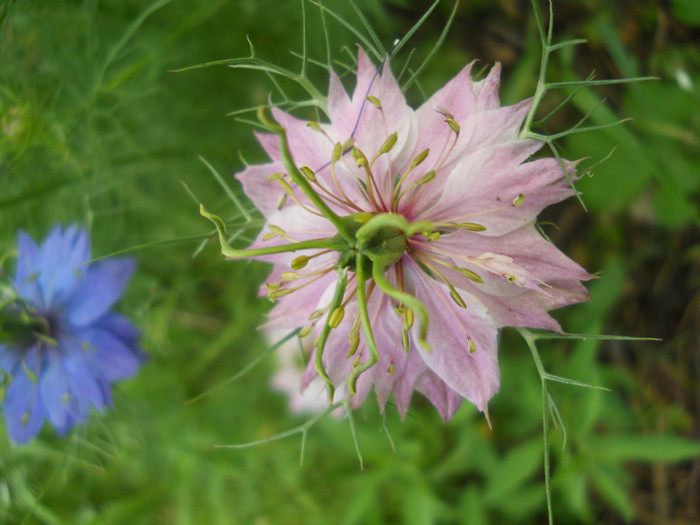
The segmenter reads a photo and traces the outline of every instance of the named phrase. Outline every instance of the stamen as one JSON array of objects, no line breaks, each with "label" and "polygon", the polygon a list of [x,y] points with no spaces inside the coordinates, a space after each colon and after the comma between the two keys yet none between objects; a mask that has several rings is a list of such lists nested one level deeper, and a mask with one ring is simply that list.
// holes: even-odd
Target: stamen
[{"label": "stamen", "polygon": [[310,167],[306,166],[301,166],[300,171],[306,176],[309,181],[314,182],[316,181],[316,177],[314,172]]},{"label": "stamen", "polygon": [[411,172],[426,159],[430,151],[429,147],[416,155],[411,162],[408,169],[398,180],[395,184],[394,193],[392,199],[392,211],[396,211],[396,205],[398,204],[399,196],[403,183]]},{"label": "stamen", "polygon": [[524,201],[524,196],[521,192],[512,202],[512,205],[516,207],[518,207],[522,205]]},{"label": "stamen", "polygon": [[375,155],[370,165],[371,168],[377,159],[383,154],[388,154],[392,150],[396,143],[398,136],[396,131],[388,137],[382,145],[379,150]]},{"label": "stamen", "polygon": [[300,330],[299,335],[302,338],[306,337],[312,331],[313,327],[313,325],[309,324]]},{"label": "stamen", "polygon": [[374,96],[370,95],[366,96],[366,100],[373,104],[377,109],[382,109],[382,107],[380,99]]},{"label": "stamen", "polygon": [[345,308],[341,305],[334,309],[330,316],[328,324],[332,328],[337,328],[340,324],[344,318]]},{"label": "stamen", "polygon": [[307,266],[310,259],[309,255],[300,255],[291,261],[290,267],[296,271],[300,270]]}]

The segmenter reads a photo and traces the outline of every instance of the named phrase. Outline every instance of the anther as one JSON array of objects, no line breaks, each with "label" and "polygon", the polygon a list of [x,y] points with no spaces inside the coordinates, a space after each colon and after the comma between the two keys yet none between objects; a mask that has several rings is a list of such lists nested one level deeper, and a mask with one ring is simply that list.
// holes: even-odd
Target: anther
[{"label": "anther", "polygon": [[294,292],[296,290],[292,289],[281,289],[274,291],[269,294],[269,298],[274,299],[276,299],[290,294]]},{"label": "anther", "polygon": [[323,131],[319,123],[318,123],[314,121],[308,121],[306,125],[310,128],[315,131],[321,132]]},{"label": "anther", "polygon": [[300,255],[291,261],[290,266],[293,270],[297,271],[302,269],[307,266],[310,259],[308,255]]},{"label": "anther", "polygon": [[408,330],[413,326],[414,322],[414,315],[413,310],[409,308],[405,308],[403,315],[403,325],[405,330]]},{"label": "anther", "polygon": [[332,162],[334,163],[339,161],[342,156],[343,152],[343,146],[338,141],[334,146],[332,154]]},{"label": "anther", "polygon": [[337,328],[343,320],[345,311],[344,307],[341,305],[336,308],[331,314],[328,323],[331,328]]},{"label": "anther", "polygon": [[316,177],[314,172],[310,167],[306,166],[301,166],[300,170],[306,177],[306,178],[312,182],[316,182]]},{"label": "anther", "polygon": [[362,212],[355,214],[353,217],[354,222],[361,224],[363,224],[367,222],[373,217],[372,213],[368,212]]},{"label": "anther", "polygon": [[317,309],[309,316],[309,320],[312,321],[319,319],[324,313],[326,309]]},{"label": "anther", "polygon": [[313,325],[308,325],[306,326],[300,330],[299,335],[302,338],[306,337],[312,331],[313,327]]},{"label": "anther", "polygon": [[481,224],[468,222],[464,222],[462,223],[453,223],[454,226],[464,230],[478,232],[485,231],[487,228]]},{"label": "anther", "polygon": [[411,162],[410,166],[410,170],[416,167],[422,163],[427,157],[430,151],[430,149],[428,148],[419,153]]},{"label": "anther", "polygon": [[281,279],[287,281],[295,280],[300,278],[303,277],[294,272],[283,272],[280,276]]},{"label": "anther", "polygon": [[455,267],[454,269],[469,279],[473,281],[481,284],[484,283],[483,279],[481,276],[474,272],[468,269],[464,268]]},{"label": "anther", "polygon": [[521,192],[517,197],[516,196],[512,202],[512,205],[516,207],[518,207],[522,205],[524,201],[524,196]]},{"label": "anther", "polygon": [[475,343],[471,337],[468,337],[467,340],[469,353],[472,354],[476,351],[476,347]]},{"label": "anther", "polygon": [[448,283],[448,286],[450,291],[450,295],[456,304],[462,308],[466,309],[468,307],[467,306],[463,299],[454,287]]},{"label": "anther", "polygon": [[375,158],[383,154],[387,153],[391,151],[395,145],[398,137],[397,132],[394,132],[388,137],[382,145],[377,154]]},{"label": "anther", "polygon": [[387,375],[391,375],[393,374],[395,370],[395,366],[393,362],[391,362],[388,367],[386,371]]},{"label": "anther", "polygon": [[381,101],[377,97],[370,95],[366,96],[366,100],[373,104],[377,109],[381,109]]},{"label": "anther", "polygon": [[358,167],[362,168],[368,166],[369,162],[363,152],[357,148],[353,148],[351,151],[352,156],[356,163]]},{"label": "anther", "polygon": [[402,345],[403,347],[405,352],[408,353],[410,349],[410,345],[408,332],[407,330],[403,330],[401,334]]}]

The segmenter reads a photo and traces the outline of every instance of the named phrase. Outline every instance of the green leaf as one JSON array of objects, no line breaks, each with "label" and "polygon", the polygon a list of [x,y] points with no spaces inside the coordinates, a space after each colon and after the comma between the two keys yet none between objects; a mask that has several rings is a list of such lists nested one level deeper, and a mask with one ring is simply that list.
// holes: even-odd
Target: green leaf
[{"label": "green leaf", "polygon": [[676,462],[693,459],[700,456],[700,442],[678,436],[658,434],[660,435],[619,435],[599,437],[591,437],[589,443],[590,448],[599,456],[607,459],[620,460],[635,460],[647,462]]},{"label": "green leaf", "polygon": [[610,473],[600,468],[596,468],[589,471],[594,485],[600,494],[613,508],[619,512],[626,521],[630,522],[634,515],[633,507],[625,489],[615,477]]},{"label": "green leaf", "polygon": [[503,459],[496,467],[487,482],[485,497],[488,502],[495,504],[502,500],[508,493],[518,488],[541,469],[542,461],[542,450],[541,439],[537,437],[509,451]]},{"label": "green leaf", "polygon": [[671,2],[673,11],[676,17],[683,22],[690,25],[700,26],[700,3],[696,0],[672,0]]}]

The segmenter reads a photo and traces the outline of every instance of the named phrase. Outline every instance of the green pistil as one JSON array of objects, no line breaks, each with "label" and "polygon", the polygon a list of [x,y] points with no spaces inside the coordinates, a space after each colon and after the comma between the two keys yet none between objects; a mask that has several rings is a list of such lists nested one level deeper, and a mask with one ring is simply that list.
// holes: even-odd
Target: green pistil
[{"label": "green pistil", "polygon": [[325,344],[335,321],[334,314],[340,307],[346,290],[348,278],[348,268],[337,269],[337,282],[335,292],[329,308],[329,312],[323,330],[316,343],[316,353],[314,362],[314,366],[319,376],[325,381],[328,386],[329,392],[329,399],[332,404],[333,400],[335,387],[326,371],[322,361]]},{"label": "green pistil", "polygon": [[212,222],[217,229],[218,237],[221,248],[221,252],[225,257],[234,259],[236,258],[251,257],[290,252],[307,249],[321,249],[342,250],[348,246],[340,243],[336,238],[301,241],[282,245],[263,248],[251,249],[236,249],[230,246],[226,237],[226,227],[224,221],[218,216],[210,213],[205,209],[203,205],[200,205],[200,214]]},{"label": "green pistil", "polygon": [[348,380],[349,393],[353,397],[356,393],[356,384],[359,376],[379,362],[379,354],[373,334],[367,308],[367,301],[365,289],[367,280],[366,271],[366,266],[369,261],[360,253],[358,253],[356,264],[357,294],[358,310],[362,327],[369,352],[369,359],[362,364],[354,367]]},{"label": "green pistil", "polygon": [[290,151],[285,129],[275,121],[271,115],[267,113],[267,108],[260,108],[258,111],[258,119],[272,131],[278,135],[280,143],[280,152],[284,166],[292,179],[304,194],[329,221],[335,226],[339,233],[349,244],[355,240],[347,229],[346,224],[337,214],[331,210],[323,199],[314,191],[306,177],[299,170],[295,164]]}]

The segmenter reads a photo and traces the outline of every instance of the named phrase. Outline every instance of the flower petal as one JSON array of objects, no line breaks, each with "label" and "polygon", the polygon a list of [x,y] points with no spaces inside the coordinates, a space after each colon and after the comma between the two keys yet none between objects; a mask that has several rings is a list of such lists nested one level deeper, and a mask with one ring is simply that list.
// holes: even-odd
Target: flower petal
[{"label": "flower petal", "polygon": [[27,368],[23,367],[18,368],[8,388],[3,406],[8,434],[12,442],[19,443],[24,443],[30,440],[38,434],[46,416],[42,398],[37,383],[27,373],[28,367],[37,378],[40,367],[38,350],[35,348],[28,351],[25,355],[25,363]]},{"label": "flower petal", "polygon": [[136,268],[136,258],[109,258],[97,262],[89,266],[82,278],[80,287],[74,295],[66,309],[70,322],[76,326],[83,327],[88,325],[106,314],[123,293],[126,286]]},{"label": "flower petal", "polygon": [[[430,325],[427,338],[432,348],[430,352],[417,344],[421,357],[430,369],[451,388],[474,404],[480,410],[484,410],[489,400],[499,390],[499,372],[497,358],[497,330],[493,322],[487,315],[483,306],[474,298],[466,297],[468,308],[463,309],[456,305],[450,297],[447,287],[424,274],[417,264],[413,263],[405,265],[406,274],[414,288],[414,294],[426,307],[430,316]],[[474,353],[470,352],[468,341],[470,337],[476,347]],[[417,329],[417,322],[414,326],[414,336]]]}]

